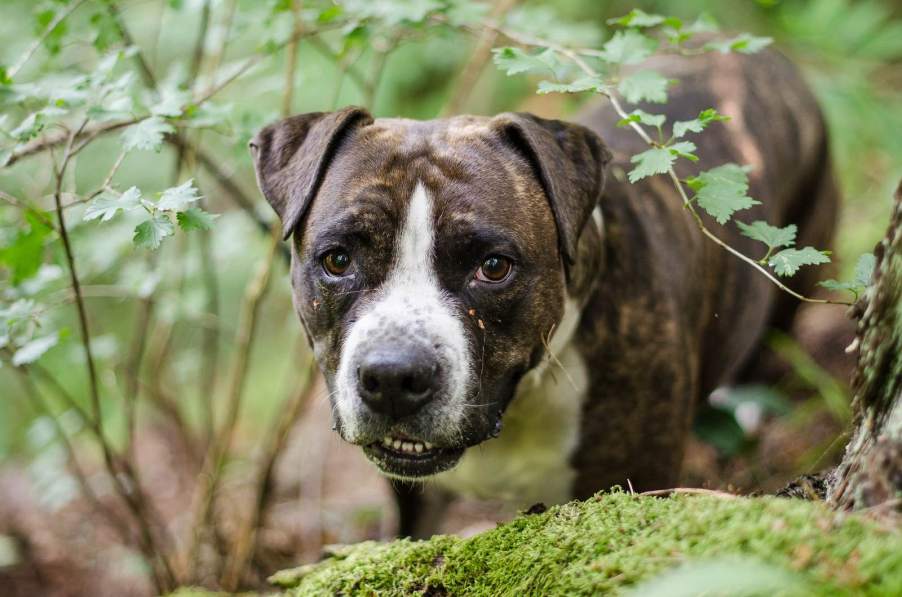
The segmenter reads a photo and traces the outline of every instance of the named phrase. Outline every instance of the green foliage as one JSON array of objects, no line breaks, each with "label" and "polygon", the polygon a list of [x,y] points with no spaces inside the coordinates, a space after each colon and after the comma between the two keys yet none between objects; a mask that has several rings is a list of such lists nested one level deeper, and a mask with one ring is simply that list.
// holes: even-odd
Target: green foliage
[{"label": "green foliage", "polygon": [[176,231],[169,216],[165,214],[152,215],[152,216],[140,224],[135,228],[133,242],[138,248],[157,249],[165,237],[170,236]]},{"label": "green foliage", "polygon": [[8,268],[11,273],[10,282],[14,285],[19,284],[37,274],[45,257],[45,244],[53,230],[47,223],[46,215],[39,216],[38,212],[29,211],[25,213],[26,226],[17,229],[8,243],[0,249],[0,263]]},{"label": "green foliage", "polygon": [[136,187],[132,186],[123,193],[118,194],[110,190],[105,190],[97,197],[92,200],[88,205],[83,217],[85,221],[99,219],[103,222],[111,220],[120,210],[125,211],[130,211],[142,205],[142,196],[140,190]]},{"label": "green foliage", "polygon": [[122,135],[122,146],[125,151],[142,150],[159,151],[162,145],[164,135],[174,132],[174,127],[157,116],[153,116],[142,120],[124,131]]},{"label": "green foliage", "polygon": [[604,82],[598,77],[584,77],[569,83],[561,83],[546,81],[539,81],[537,89],[537,93],[541,94],[554,93],[576,93],[588,91],[601,92],[605,89]]},{"label": "green foliage", "polygon": [[872,253],[867,253],[860,256],[856,263],[854,271],[854,276],[852,280],[843,282],[832,279],[822,281],[818,284],[830,290],[851,292],[856,301],[860,294],[870,285],[876,264],[876,258]]},{"label": "green foliage", "polygon": [[634,30],[617,31],[609,41],[605,43],[599,56],[604,60],[613,64],[624,65],[637,64],[651,56],[658,46],[658,41]]},{"label": "green foliage", "polygon": [[495,64],[508,75],[514,75],[524,73],[555,73],[560,64],[554,51],[548,48],[532,53],[523,50],[515,47],[505,47],[492,49]]},{"label": "green foliage", "polygon": [[673,136],[676,138],[681,138],[690,132],[695,133],[701,133],[710,123],[728,121],[730,117],[719,114],[714,108],[709,108],[701,112],[697,118],[687,121],[678,121],[673,124]]},{"label": "green foliage", "polygon": [[772,38],[766,37],[758,37],[747,34],[728,39],[709,42],[704,48],[718,51],[725,54],[733,52],[737,52],[745,54],[752,54],[760,51],[772,43]]},{"label": "green foliage", "polygon": [[740,229],[743,235],[766,244],[770,251],[779,247],[794,246],[797,232],[797,226],[793,224],[782,228],[772,226],[763,221],[758,220],[749,225],[742,222],[737,222],[737,225]]},{"label": "green foliage", "polygon": [[666,174],[670,169],[677,157],[676,153],[667,148],[660,148],[656,147],[635,155],[631,157],[631,162],[637,165],[628,174],[629,180],[634,183],[644,178],[657,174]]},{"label": "green foliage", "polygon": [[694,200],[699,206],[720,224],[726,224],[736,212],[749,208],[759,203],[747,195],[748,189],[748,168],[728,163],[700,173],[698,176],[687,179],[686,184],[696,193]]},{"label": "green foliage", "polygon": [[783,276],[792,276],[796,274],[801,266],[830,263],[829,252],[817,250],[809,246],[800,249],[792,248],[782,250],[771,257],[768,262],[778,275]]},{"label": "green foliage", "polygon": [[183,211],[176,214],[179,227],[186,231],[195,230],[212,230],[215,220],[218,216],[204,211],[196,207],[190,207]]},{"label": "green foliage", "polygon": [[621,80],[617,87],[618,92],[630,103],[636,103],[644,101],[655,103],[665,103],[667,99],[667,89],[673,82],[657,72],[649,70],[642,70],[628,76]]}]

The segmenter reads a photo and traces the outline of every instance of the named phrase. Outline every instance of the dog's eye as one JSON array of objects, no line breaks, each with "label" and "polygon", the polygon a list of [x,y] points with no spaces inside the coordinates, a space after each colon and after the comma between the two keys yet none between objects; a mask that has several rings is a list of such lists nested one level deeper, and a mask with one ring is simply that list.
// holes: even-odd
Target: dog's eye
[{"label": "dog's eye", "polygon": [[512,264],[511,260],[505,257],[497,255],[490,255],[483,262],[476,274],[476,278],[482,282],[497,283],[504,281],[509,276],[512,269]]},{"label": "dog's eye", "polygon": [[351,263],[351,258],[347,251],[343,249],[334,249],[325,254],[322,260],[324,270],[330,275],[338,277],[344,275],[350,267]]}]

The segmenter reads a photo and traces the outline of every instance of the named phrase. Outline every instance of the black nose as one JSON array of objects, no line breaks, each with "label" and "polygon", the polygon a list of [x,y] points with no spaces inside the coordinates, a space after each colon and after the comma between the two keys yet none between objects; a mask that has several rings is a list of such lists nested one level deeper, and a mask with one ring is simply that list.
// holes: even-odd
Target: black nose
[{"label": "black nose", "polygon": [[358,391],[363,401],[374,411],[398,419],[412,415],[423,407],[433,397],[436,381],[437,365],[433,356],[427,351],[413,348],[407,349],[372,351],[364,356],[358,368]]}]

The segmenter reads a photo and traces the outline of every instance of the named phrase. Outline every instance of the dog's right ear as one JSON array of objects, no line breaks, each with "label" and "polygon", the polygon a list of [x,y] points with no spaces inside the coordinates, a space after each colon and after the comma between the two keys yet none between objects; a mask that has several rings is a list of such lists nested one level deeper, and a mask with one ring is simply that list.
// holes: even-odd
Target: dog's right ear
[{"label": "dog's right ear", "polygon": [[349,107],[338,111],[310,113],[293,116],[264,127],[250,142],[249,147],[254,160],[258,184],[263,194],[278,215],[282,223],[283,240],[289,238],[306,213],[321,184],[326,172],[342,141],[353,128],[374,122],[372,116],[363,108]]}]

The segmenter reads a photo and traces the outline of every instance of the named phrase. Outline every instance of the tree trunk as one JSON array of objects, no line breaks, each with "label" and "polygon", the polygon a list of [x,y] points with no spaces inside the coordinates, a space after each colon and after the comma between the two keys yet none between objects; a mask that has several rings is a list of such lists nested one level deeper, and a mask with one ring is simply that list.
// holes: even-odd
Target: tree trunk
[{"label": "tree trunk", "polygon": [[859,321],[856,341],[859,346],[859,358],[853,381],[855,420],[852,437],[842,461],[830,478],[827,500],[838,509],[856,509],[882,506],[902,511],[902,182],[896,195],[892,219],[887,234],[876,250],[877,262],[872,283],[856,306]]}]

